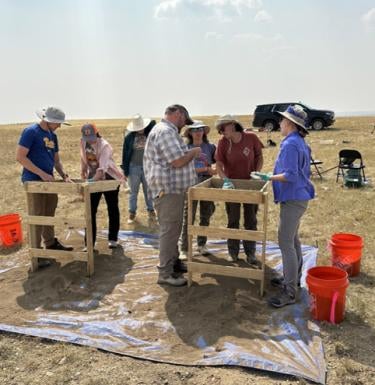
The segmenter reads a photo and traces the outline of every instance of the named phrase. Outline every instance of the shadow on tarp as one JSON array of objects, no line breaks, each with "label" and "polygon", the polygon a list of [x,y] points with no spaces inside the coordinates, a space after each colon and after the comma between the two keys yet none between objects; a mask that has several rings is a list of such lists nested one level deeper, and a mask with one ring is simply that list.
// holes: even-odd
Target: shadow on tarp
[{"label": "shadow on tarp", "polygon": [[[89,346],[133,357],[174,364],[212,366],[240,366],[265,370],[302,377],[320,383],[325,383],[326,370],[323,349],[318,326],[309,319],[307,291],[303,288],[300,303],[277,310],[268,307],[265,298],[259,297],[259,283],[241,279],[211,275],[194,275],[194,285],[190,288],[175,288],[157,285],[158,238],[154,235],[125,231],[120,234],[124,251],[116,255],[107,255],[101,252],[95,259],[95,274],[90,280],[84,277],[85,264],[75,262],[63,266],[51,268],[26,276],[27,267],[25,263],[11,269],[3,269],[0,260],[0,290],[7,285],[9,314],[0,313],[0,330],[19,333]],[[281,272],[280,252],[276,244],[267,243],[267,263],[270,270]],[[316,264],[317,248],[304,246],[304,275],[308,268]],[[225,241],[209,241],[208,246],[217,259],[227,254]],[[10,274],[25,275],[25,280],[12,280]],[[267,291],[271,294],[273,289],[266,286]],[[12,313],[17,314],[17,318],[12,318]]]},{"label": "shadow on tarp", "polygon": [[126,275],[131,269],[133,265],[131,258],[125,256],[123,248],[119,247],[111,255],[105,254],[100,254],[95,257],[94,262],[94,268],[95,274],[90,278],[86,276],[87,267],[85,262],[77,261],[65,264],[55,263],[50,267],[46,269],[40,269],[34,273],[29,272],[28,278],[23,284],[24,294],[16,299],[18,304],[25,309],[32,310],[43,308],[45,310],[55,310],[62,311],[69,310],[85,312],[98,308],[102,299],[106,296],[112,293],[113,289],[124,281]]}]

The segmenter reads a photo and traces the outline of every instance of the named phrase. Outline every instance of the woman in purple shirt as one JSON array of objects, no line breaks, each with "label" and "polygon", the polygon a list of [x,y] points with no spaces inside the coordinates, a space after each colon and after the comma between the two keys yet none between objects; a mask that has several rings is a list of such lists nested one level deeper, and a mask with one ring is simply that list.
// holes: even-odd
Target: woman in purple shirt
[{"label": "woman in purple shirt", "polygon": [[297,291],[300,284],[302,265],[302,252],[298,234],[299,227],[301,218],[308,207],[308,201],[314,198],[314,188],[310,180],[310,167],[311,151],[304,138],[308,133],[305,123],[307,115],[301,107],[296,105],[290,105],[285,112],[280,112],[282,118],[280,123],[281,133],[285,137],[280,146],[280,150],[275,165],[273,175],[255,173],[263,179],[272,181],[275,202],[280,204],[280,218],[278,230],[278,241],[282,256],[283,268],[283,277],[276,277],[271,280],[272,285],[281,288],[280,295],[270,298],[269,304],[275,307],[282,307],[296,302]]}]

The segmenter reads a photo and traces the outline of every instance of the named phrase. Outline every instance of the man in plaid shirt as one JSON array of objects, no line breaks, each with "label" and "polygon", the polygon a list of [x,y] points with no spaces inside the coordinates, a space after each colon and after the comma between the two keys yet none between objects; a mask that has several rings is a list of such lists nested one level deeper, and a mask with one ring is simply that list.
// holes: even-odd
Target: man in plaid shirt
[{"label": "man in plaid shirt", "polygon": [[188,188],[196,183],[196,174],[193,159],[200,156],[201,148],[197,147],[189,150],[179,134],[184,126],[193,122],[184,106],[176,104],[166,108],[164,119],[153,128],[147,139],[144,154],[144,168],[146,180],[149,188],[149,193],[154,201],[154,206],[157,212],[160,228],[159,265],[158,264],[159,274],[158,283],[179,286],[185,285],[187,282],[181,273],[186,272],[186,266],[179,260],[178,241],[182,226],[185,195]]}]

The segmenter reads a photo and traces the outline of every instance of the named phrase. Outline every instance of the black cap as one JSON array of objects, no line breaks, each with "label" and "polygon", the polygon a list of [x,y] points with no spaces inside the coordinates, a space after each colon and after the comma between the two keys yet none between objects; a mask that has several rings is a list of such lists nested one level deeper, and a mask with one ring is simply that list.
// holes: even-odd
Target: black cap
[{"label": "black cap", "polygon": [[168,106],[165,111],[165,114],[172,113],[176,111],[179,111],[185,115],[186,119],[186,125],[190,125],[194,123],[189,114],[189,113],[185,107],[181,105],[177,104],[173,104],[173,105]]}]

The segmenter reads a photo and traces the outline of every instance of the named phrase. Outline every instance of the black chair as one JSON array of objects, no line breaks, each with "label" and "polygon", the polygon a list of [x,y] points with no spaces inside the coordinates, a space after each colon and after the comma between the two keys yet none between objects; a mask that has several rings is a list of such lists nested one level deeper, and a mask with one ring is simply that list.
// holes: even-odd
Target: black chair
[{"label": "black chair", "polygon": [[318,166],[322,165],[323,163],[322,161],[315,159],[311,156],[310,161],[310,166],[312,169],[311,175],[318,175],[322,181],[323,178],[322,175],[322,172],[320,171]]},{"label": "black chair", "polygon": [[336,183],[340,176],[345,177],[344,170],[358,170],[364,182],[366,179],[364,170],[365,166],[360,152],[356,150],[344,149],[339,152],[339,160],[337,174]]}]

